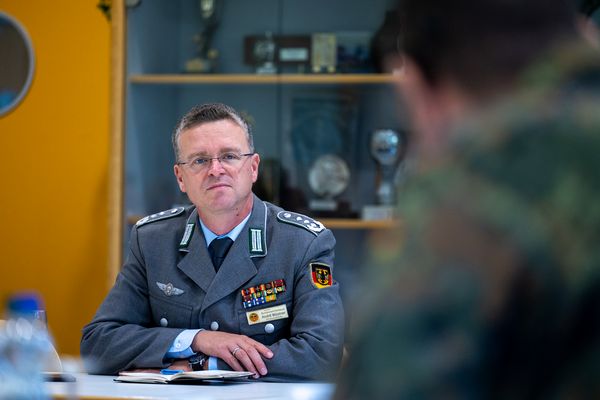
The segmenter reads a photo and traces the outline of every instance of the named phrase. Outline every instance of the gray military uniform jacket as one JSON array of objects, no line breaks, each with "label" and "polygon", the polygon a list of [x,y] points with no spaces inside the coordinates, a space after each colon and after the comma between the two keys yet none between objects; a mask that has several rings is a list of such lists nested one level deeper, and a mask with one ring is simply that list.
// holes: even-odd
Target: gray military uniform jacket
[{"label": "gray military uniform jacket", "polygon": [[[343,345],[344,317],[338,284],[332,279],[323,286],[315,279],[314,268],[322,264],[333,267],[335,240],[332,233],[316,221],[281,209],[254,196],[253,209],[249,220],[233,244],[217,274],[212,264],[195,208],[169,210],[139,222],[132,230],[128,257],[113,287],[90,323],[84,327],[81,343],[81,353],[89,373],[115,374],[122,370],[149,367],[167,367],[171,362],[163,358],[177,336],[185,329],[210,329],[245,335],[267,345],[274,354],[273,358],[264,360],[269,372],[266,378],[272,380],[329,380],[335,376],[341,359]],[[244,308],[243,290],[280,280],[285,282],[285,291],[277,293],[274,300]],[[249,312],[282,305],[287,309],[288,318],[250,324]],[[219,369],[230,368],[219,358]]]}]

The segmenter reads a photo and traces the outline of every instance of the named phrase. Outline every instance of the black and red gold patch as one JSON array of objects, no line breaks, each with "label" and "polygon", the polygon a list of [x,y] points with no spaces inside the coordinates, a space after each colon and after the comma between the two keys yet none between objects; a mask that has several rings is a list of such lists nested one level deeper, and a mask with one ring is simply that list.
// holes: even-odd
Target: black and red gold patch
[{"label": "black and red gold patch", "polygon": [[331,267],[323,263],[315,262],[309,264],[312,282],[318,289],[320,289],[332,286],[332,282]]}]

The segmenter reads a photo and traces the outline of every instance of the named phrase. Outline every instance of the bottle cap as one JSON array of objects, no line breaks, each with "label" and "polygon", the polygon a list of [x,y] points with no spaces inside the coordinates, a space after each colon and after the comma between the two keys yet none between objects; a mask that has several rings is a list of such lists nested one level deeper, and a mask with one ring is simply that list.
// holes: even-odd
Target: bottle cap
[{"label": "bottle cap", "polygon": [[39,310],[43,310],[43,304],[41,298],[39,294],[32,292],[27,293],[19,293],[11,296],[8,300],[7,307],[7,311],[11,314],[15,315],[34,314]]}]

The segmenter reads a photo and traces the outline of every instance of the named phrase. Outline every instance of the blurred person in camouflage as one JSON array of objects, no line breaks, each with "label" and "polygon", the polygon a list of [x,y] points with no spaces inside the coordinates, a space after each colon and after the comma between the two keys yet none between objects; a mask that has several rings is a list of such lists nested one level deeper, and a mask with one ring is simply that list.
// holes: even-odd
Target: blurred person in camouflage
[{"label": "blurred person in camouflage", "polygon": [[564,0],[402,0],[399,7],[403,72],[400,85],[413,121],[412,154],[415,163],[414,174],[399,194],[402,229],[373,243],[369,276],[364,281],[363,305],[356,318],[349,359],[339,379],[336,397],[340,399],[408,398],[600,398],[600,130],[600,55],[576,32],[574,12]]},{"label": "blurred person in camouflage", "polygon": [[600,0],[580,0],[578,3],[579,14],[577,20],[578,27],[583,37],[590,42],[590,44],[596,48],[600,48],[600,31],[599,27],[600,19]]}]

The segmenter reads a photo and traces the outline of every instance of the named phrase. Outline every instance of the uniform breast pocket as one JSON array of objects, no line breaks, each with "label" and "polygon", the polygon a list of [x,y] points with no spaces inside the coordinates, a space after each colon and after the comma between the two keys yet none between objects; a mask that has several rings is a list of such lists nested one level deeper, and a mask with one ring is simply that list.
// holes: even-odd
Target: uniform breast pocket
[{"label": "uniform breast pocket", "polygon": [[191,326],[192,312],[192,306],[188,304],[185,304],[162,298],[158,298],[151,294],[150,299],[153,318],[156,326],[176,328],[194,328]]},{"label": "uniform breast pocket", "polygon": [[284,338],[289,338],[291,319],[291,303],[286,303],[275,306],[267,307],[259,309],[246,309],[239,312],[240,333],[249,337],[265,345],[270,345]]}]

